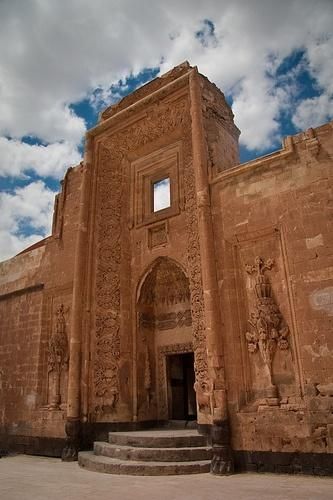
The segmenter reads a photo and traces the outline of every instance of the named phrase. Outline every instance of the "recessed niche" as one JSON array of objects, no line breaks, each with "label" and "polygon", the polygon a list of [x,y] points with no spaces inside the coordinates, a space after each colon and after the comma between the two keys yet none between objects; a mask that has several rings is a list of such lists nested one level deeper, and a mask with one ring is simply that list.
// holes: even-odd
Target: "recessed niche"
[{"label": "recessed niche", "polygon": [[179,142],[158,150],[145,157],[139,159],[132,163],[132,207],[133,221],[137,226],[154,223],[178,214],[180,210],[180,195],[182,188],[179,179],[180,145]]}]

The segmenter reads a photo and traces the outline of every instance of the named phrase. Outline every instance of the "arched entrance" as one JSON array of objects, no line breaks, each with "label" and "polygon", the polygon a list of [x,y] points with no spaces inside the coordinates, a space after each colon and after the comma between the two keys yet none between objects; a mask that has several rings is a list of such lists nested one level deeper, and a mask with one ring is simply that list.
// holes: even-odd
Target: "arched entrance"
[{"label": "arched entrance", "polygon": [[192,319],[191,314],[189,280],[179,264],[167,257],[158,257],[139,285],[137,304],[137,334],[136,338],[137,366],[137,409],[138,420],[165,420],[169,419],[192,420],[196,418],[196,400],[193,386],[195,381],[194,370],[194,359],[192,343]]}]

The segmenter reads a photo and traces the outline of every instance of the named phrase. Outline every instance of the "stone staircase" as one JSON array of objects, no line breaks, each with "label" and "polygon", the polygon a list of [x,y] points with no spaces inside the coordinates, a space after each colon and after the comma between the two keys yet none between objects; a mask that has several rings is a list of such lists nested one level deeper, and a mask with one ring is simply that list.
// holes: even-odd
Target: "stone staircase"
[{"label": "stone staircase", "polygon": [[207,445],[207,437],[198,434],[196,430],[178,429],[153,430],[128,432],[109,432],[109,442],[95,442],[93,451],[79,453],[78,462],[81,467],[93,471],[115,474],[140,475],[163,475],[192,474],[210,472],[210,461],[212,452],[211,447]]}]

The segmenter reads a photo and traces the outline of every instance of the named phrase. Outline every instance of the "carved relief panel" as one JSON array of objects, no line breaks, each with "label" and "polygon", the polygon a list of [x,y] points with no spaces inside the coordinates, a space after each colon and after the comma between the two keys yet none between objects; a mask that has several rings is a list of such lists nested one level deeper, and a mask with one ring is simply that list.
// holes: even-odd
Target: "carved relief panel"
[{"label": "carved relief panel", "polygon": [[51,319],[50,325],[51,327],[47,348],[47,408],[50,410],[62,410],[66,409],[68,378],[69,349],[70,315],[70,301],[69,297],[57,297],[52,300]]},{"label": "carved relief panel", "polygon": [[256,234],[254,238],[247,239],[239,242],[236,248],[236,257],[242,285],[238,289],[241,324],[242,351],[242,361],[244,368],[247,390],[247,401],[262,406],[275,406],[299,395],[299,388],[296,341],[293,330],[292,313],[292,302],[286,266],[286,257],[283,251],[280,231],[269,231],[265,234]]}]

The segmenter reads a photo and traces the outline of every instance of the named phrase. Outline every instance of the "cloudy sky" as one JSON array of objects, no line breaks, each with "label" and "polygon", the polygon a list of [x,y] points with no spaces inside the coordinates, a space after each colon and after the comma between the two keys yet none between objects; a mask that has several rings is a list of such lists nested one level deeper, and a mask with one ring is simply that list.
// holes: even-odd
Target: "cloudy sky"
[{"label": "cloudy sky", "polygon": [[94,0],[0,0],[0,259],[9,258],[27,246],[49,234],[54,195],[59,189],[59,181],[68,167],[79,163],[82,153],[82,140],[86,130],[95,124],[100,110],[161,73],[186,60],[195,65],[223,90],[234,111],[236,123],[242,132],[240,139],[242,162],[280,148],[282,137],[306,128],[319,125],[333,118],[333,0],[327,0]]}]

